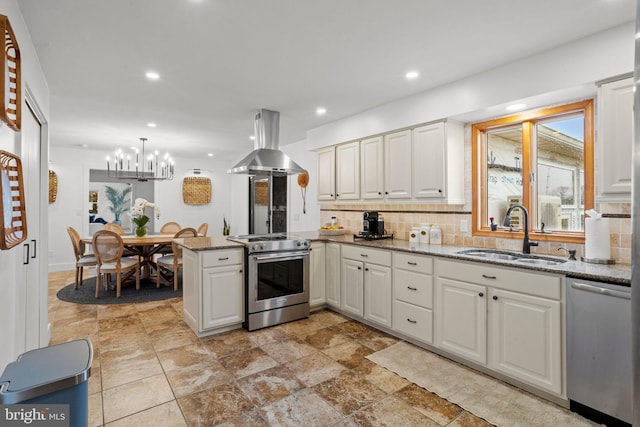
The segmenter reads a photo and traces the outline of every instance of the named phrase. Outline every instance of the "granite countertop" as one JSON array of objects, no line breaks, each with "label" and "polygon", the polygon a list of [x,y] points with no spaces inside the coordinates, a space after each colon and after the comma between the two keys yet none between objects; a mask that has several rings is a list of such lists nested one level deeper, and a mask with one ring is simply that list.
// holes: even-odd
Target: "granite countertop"
[{"label": "granite countertop", "polygon": [[574,278],[598,281],[630,286],[631,280],[631,265],[615,264],[611,265],[587,263],[579,260],[571,261],[564,257],[558,257],[543,255],[544,257],[568,261],[555,265],[538,265],[525,264],[515,261],[482,258],[458,253],[458,252],[481,248],[441,245],[419,245],[406,240],[394,239],[386,239],[369,241],[362,239],[355,239],[352,234],[347,234],[335,236],[329,235],[321,235],[317,232],[297,232],[288,234],[293,237],[304,238],[314,241],[322,241],[352,244],[375,248],[408,252],[412,253],[437,256],[446,258],[473,261],[485,264],[491,264],[514,267],[531,270],[561,274]]},{"label": "granite countertop", "polygon": [[[598,281],[630,286],[631,280],[631,265],[610,265],[587,263],[580,261],[569,261],[555,265],[532,265],[514,261],[481,258],[458,253],[462,251],[476,249],[472,247],[451,246],[445,245],[417,245],[405,240],[393,239],[388,239],[369,241],[362,239],[355,239],[352,234],[336,235],[321,235],[316,231],[311,232],[296,232],[288,233],[289,237],[308,239],[315,241],[333,242],[359,245],[367,247],[408,252],[418,254],[430,255],[453,259],[471,261],[487,264],[491,264],[559,274],[574,278]],[[230,241],[223,237],[193,237],[187,238],[175,239],[176,243],[184,248],[196,251],[236,248],[243,248],[242,244]],[[565,261],[568,257],[555,257],[544,255],[542,256]]]}]

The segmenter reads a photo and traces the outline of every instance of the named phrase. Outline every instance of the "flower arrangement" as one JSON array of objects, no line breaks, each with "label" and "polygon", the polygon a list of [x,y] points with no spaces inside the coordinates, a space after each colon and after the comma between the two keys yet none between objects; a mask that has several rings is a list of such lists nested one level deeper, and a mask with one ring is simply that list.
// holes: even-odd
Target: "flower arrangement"
[{"label": "flower arrangement", "polygon": [[133,222],[136,226],[135,230],[135,234],[139,237],[143,237],[147,234],[147,230],[146,225],[150,219],[144,212],[146,208],[154,208],[154,213],[157,219],[161,218],[160,217],[160,211],[159,207],[154,204],[149,202],[142,198],[137,198],[134,203],[134,205],[131,209],[130,215]]}]

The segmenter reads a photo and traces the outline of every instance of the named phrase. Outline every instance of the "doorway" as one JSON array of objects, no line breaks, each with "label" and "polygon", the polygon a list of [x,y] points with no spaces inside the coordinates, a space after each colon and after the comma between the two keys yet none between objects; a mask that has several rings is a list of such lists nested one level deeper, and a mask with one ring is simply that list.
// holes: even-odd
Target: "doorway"
[{"label": "doorway", "polygon": [[258,234],[279,233],[287,231],[287,189],[288,181],[287,176],[250,176],[249,181],[249,234]]}]

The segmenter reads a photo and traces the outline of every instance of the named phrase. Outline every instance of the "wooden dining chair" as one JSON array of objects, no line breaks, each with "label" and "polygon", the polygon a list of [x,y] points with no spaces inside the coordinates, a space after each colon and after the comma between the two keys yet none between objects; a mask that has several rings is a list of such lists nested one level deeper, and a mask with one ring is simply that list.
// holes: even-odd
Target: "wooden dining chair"
[{"label": "wooden dining chair", "polygon": [[160,230],[161,235],[162,234],[174,234],[180,231],[181,230],[181,226],[176,222],[166,222],[168,223],[163,224]]},{"label": "wooden dining chair", "polygon": [[103,230],[113,231],[114,232],[121,236],[125,234],[125,232],[124,228],[120,225],[116,223],[108,223],[104,225]]},{"label": "wooden dining chair", "polygon": [[[174,291],[178,291],[178,273],[180,268],[182,268],[182,248],[172,241],[172,254],[163,256],[157,259],[156,262],[158,269],[156,279],[156,285],[158,289],[160,287],[161,273],[161,269],[169,270],[173,272],[173,279]],[[193,237],[197,237],[197,231],[193,228],[186,228],[177,232],[173,238]]]},{"label": "wooden dining chair", "polygon": [[73,227],[69,226],[67,230],[72,242],[74,252],[76,260],[75,283],[75,289],[78,289],[79,285],[82,285],[84,267],[89,267],[97,265],[97,258],[93,255],[85,255],[85,251],[86,247],[79,234]]},{"label": "wooden dining chair", "polygon": [[[116,274],[116,297],[119,298],[121,294],[122,273],[129,273],[126,277],[135,271],[136,279],[136,289],[139,290],[140,286],[140,263],[136,260],[132,258],[123,258],[124,245],[121,236],[113,231],[105,230],[99,230],[93,235],[92,246],[97,259],[96,284],[96,298],[99,298],[100,286],[101,278],[102,274]],[[108,280],[105,276],[105,282],[108,286]]]},{"label": "wooden dining chair", "polygon": [[199,236],[205,236],[207,235],[208,227],[208,223],[204,223],[200,225],[197,230]]}]

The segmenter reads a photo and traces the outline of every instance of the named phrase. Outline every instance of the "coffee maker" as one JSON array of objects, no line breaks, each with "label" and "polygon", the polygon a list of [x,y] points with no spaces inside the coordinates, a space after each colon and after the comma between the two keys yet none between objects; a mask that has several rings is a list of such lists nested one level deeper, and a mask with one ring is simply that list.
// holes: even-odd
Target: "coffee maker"
[{"label": "coffee maker", "polygon": [[363,228],[362,235],[377,235],[384,234],[384,225],[379,223],[379,213],[376,211],[364,211],[363,216]]}]

